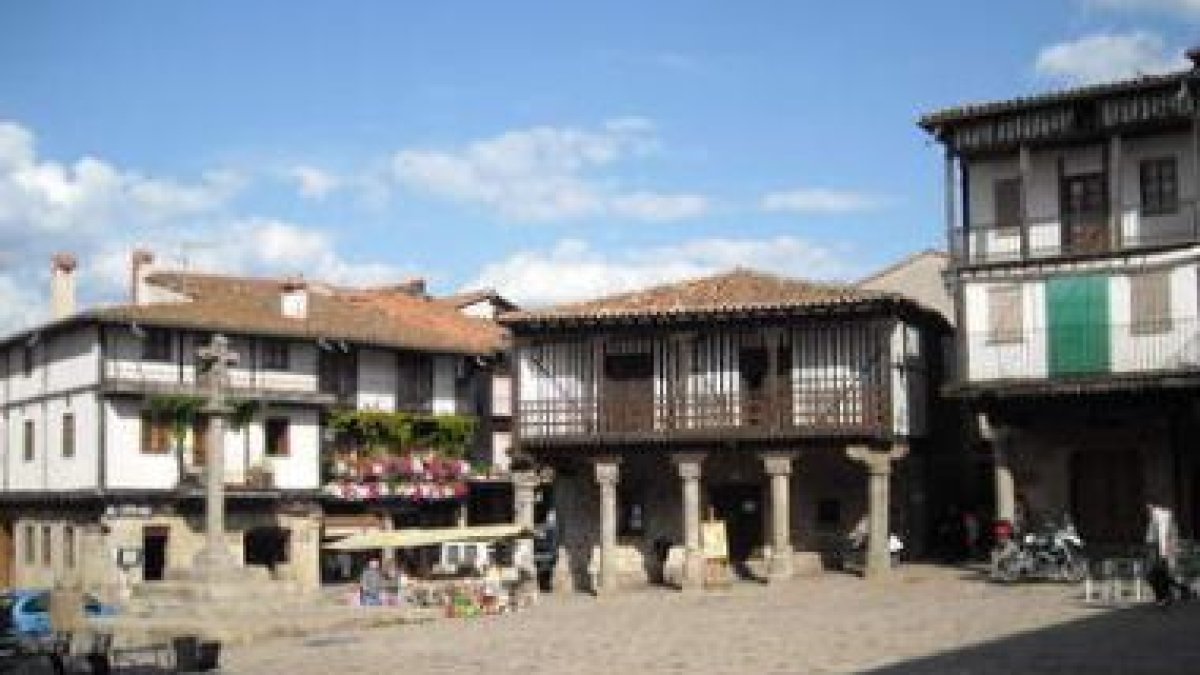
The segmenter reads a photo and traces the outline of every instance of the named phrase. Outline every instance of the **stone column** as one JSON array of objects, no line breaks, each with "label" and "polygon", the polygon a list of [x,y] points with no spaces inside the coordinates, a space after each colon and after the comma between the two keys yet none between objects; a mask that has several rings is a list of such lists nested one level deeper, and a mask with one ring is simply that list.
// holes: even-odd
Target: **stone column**
[{"label": "stone column", "polygon": [[849,457],[864,464],[868,474],[868,536],[866,562],[864,573],[867,579],[882,579],[887,577],[891,570],[890,553],[888,544],[890,533],[889,514],[890,500],[889,487],[892,461],[907,454],[907,446],[898,445],[889,450],[874,450],[867,446],[852,446],[846,450]]},{"label": "stone column", "polygon": [[609,457],[595,460],[594,465],[595,477],[600,489],[600,543],[599,550],[600,558],[598,562],[595,591],[599,594],[613,591],[616,587],[617,519],[616,486],[619,480],[619,458]]},{"label": "stone column", "polygon": [[792,578],[794,559],[790,528],[790,479],[794,454],[785,452],[765,453],[761,456],[770,484],[770,497],[771,519],[770,537],[771,555],[768,561],[767,576],[770,581]]},{"label": "stone column", "polygon": [[995,517],[997,521],[1005,520],[1015,524],[1015,488],[1010,463],[1010,455],[1012,432],[1009,428],[995,425],[986,413],[978,416],[980,435],[987,443],[992,453],[995,508]]},{"label": "stone column", "polygon": [[225,457],[224,446],[226,423],[225,417],[231,412],[225,400],[225,388],[228,383],[228,367],[237,363],[237,354],[229,350],[228,341],[222,334],[213,336],[211,343],[199,351],[199,369],[198,378],[207,400],[202,411],[208,419],[206,459],[205,524],[206,544],[194,559],[194,571],[201,576],[219,576],[222,571],[236,570],[241,566],[229,548],[226,540],[225,523],[224,470]]},{"label": "stone column", "polygon": [[702,588],[704,573],[704,563],[700,530],[701,514],[700,481],[702,474],[702,461],[705,455],[698,453],[674,454],[673,459],[682,482],[682,516],[684,528],[684,567],[681,587],[685,590]]},{"label": "stone column", "polygon": [[539,483],[537,473],[530,471],[521,471],[513,473],[514,521],[516,525],[529,532],[529,536],[523,536],[517,540],[514,561],[518,570],[526,574],[531,578],[536,578],[536,567],[534,559],[534,544],[532,535],[535,525],[535,517],[534,506],[536,489]]}]

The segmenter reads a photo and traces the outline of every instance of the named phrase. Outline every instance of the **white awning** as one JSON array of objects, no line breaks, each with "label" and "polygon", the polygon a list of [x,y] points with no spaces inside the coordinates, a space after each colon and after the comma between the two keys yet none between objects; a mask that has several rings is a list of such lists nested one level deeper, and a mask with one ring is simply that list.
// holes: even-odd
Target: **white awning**
[{"label": "white awning", "polygon": [[504,524],[471,527],[432,528],[418,528],[389,531],[366,532],[350,535],[343,539],[324,545],[323,549],[348,551],[419,547],[451,542],[468,541],[484,541],[514,538],[533,535],[516,524]]}]

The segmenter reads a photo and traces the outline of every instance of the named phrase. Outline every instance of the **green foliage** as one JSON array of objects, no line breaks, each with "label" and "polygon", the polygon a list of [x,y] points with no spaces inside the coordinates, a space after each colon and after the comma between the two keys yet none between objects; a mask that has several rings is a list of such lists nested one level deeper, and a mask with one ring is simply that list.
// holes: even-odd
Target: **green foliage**
[{"label": "green foliage", "polygon": [[190,428],[194,422],[205,403],[205,399],[199,396],[163,394],[151,396],[148,401],[148,407],[154,417],[160,420],[164,420],[170,423],[173,436],[180,446],[184,441]]},{"label": "green foliage", "polygon": [[230,418],[230,427],[235,430],[243,429],[252,421],[259,409],[259,403],[253,400],[231,399],[227,401],[232,411]]},{"label": "green foliage", "polygon": [[379,455],[424,448],[435,449],[449,456],[458,457],[465,455],[474,437],[477,424],[475,418],[463,415],[433,415],[402,412],[363,411],[345,409],[333,412],[329,423],[341,442],[365,448],[370,454]]}]

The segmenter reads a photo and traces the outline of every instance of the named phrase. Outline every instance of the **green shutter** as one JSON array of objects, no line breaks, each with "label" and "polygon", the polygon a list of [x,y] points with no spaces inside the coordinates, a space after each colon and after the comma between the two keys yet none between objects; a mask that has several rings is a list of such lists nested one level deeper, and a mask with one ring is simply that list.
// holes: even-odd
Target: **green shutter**
[{"label": "green shutter", "polygon": [[1049,374],[1053,376],[1092,374],[1108,372],[1110,361],[1110,332],[1108,286],[1108,278],[1103,276],[1078,276],[1048,279],[1046,283],[1046,298],[1049,329],[1048,342]]}]

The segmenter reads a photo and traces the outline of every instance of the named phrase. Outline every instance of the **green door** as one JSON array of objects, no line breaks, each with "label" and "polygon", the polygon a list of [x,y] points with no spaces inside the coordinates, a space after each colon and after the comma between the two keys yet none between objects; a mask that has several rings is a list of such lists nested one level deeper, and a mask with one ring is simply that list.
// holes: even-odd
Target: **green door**
[{"label": "green door", "polygon": [[1048,279],[1046,283],[1046,295],[1049,330],[1048,342],[1049,372],[1051,376],[1103,373],[1109,371],[1110,355],[1110,340],[1108,278],[1104,276],[1076,276]]}]

